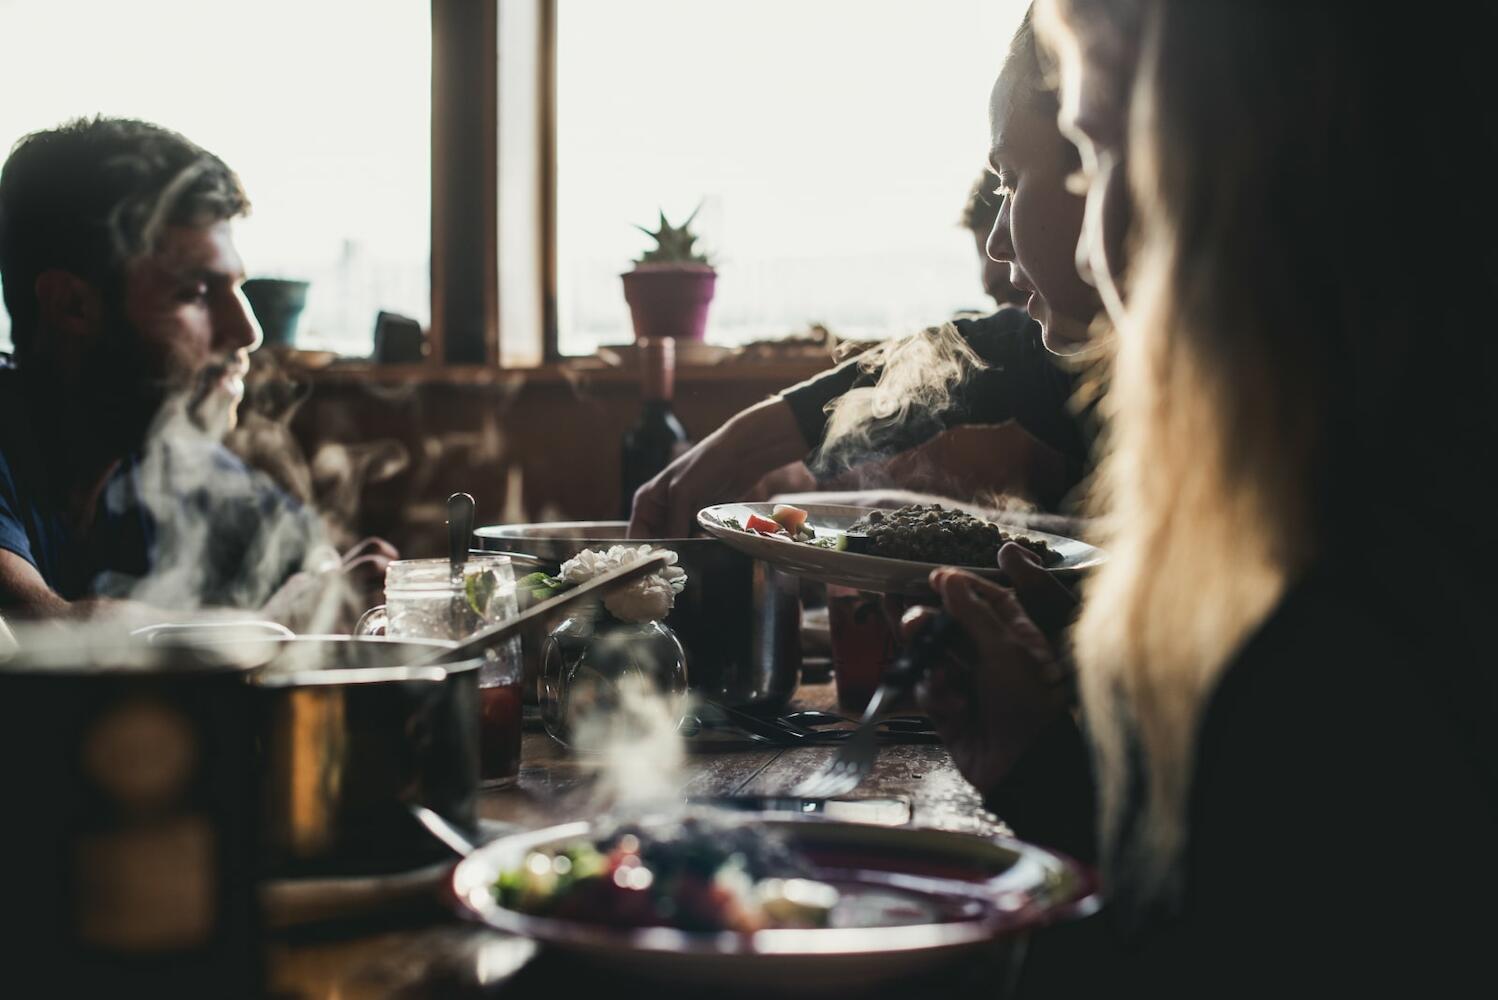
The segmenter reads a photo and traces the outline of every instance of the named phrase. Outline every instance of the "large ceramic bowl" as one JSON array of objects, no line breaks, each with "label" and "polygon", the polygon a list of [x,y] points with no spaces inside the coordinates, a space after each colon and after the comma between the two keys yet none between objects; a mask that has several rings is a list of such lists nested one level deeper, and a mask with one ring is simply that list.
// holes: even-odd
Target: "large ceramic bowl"
[{"label": "large ceramic bowl", "polygon": [[850,990],[911,977],[986,950],[1001,953],[1034,928],[1091,912],[1097,902],[1089,873],[1073,861],[1033,845],[954,832],[757,815],[738,819],[781,839],[812,864],[820,880],[835,885],[853,911],[854,926],[765,930],[753,934],[685,932],[667,928],[621,929],[583,921],[533,916],[500,906],[491,888],[501,873],[520,865],[532,850],[558,847],[595,835],[595,825],[581,822],[503,838],[479,850],[456,866],[450,887],[463,913],[498,929],[521,935],[600,970],[681,986],[790,991]]}]

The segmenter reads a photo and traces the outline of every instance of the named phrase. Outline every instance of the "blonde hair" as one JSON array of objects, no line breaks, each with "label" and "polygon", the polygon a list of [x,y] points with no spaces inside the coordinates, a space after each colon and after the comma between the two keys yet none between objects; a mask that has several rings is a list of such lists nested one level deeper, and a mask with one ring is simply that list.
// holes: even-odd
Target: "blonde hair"
[{"label": "blonde hair", "polygon": [[[1272,11],[1224,0],[1154,0],[1144,5],[1128,130],[1128,179],[1137,214],[1124,313],[1110,347],[1104,452],[1093,503],[1104,520],[1109,562],[1090,583],[1074,637],[1083,703],[1099,766],[1102,859],[1114,893],[1137,903],[1169,902],[1179,888],[1197,736],[1206,706],[1226,667],[1313,560],[1354,548],[1374,523],[1360,512],[1392,493],[1411,510],[1448,512],[1461,475],[1479,476],[1483,462],[1451,463],[1422,452],[1422,442],[1460,440],[1462,447],[1490,447],[1493,347],[1484,278],[1493,266],[1494,247],[1464,256],[1439,236],[1442,213],[1471,225],[1493,226],[1494,186],[1479,175],[1494,161],[1494,132],[1469,77],[1484,71],[1475,49],[1438,61],[1433,36],[1410,39],[1408,26],[1359,27],[1356,43],[1331,44],[1349,31],[1345,14],[1329,1],[1305,5],[1289,27]],[[1393,282],[1370,263],[1369,252],[1387,238],[1388,186],[1372,166],[1387,145],[1391,118],[1411,150],[1408,185],[1422,194],[1421,212],[1400,218],[1403,280]],[[1463,365],[1440,353],[1438,324],[1476,344]],[[1405,48],[1423,67],[1419,74],[1387,74]],[[1264,65],[1297,66],[1294,79],[1263,73]],[[1062,14],[1081,3],[1051,1]],[[1427,301],[1439,288],[1438,313]]]},{"label": "blonde hair", "polygon": [[[1306,465],[1306,447],[1285,449],[1282,428],[1258,419],[1253,407],[1274,390],[1273,371],[1232,369],[1188,333],[1206,318],[1172,298],[1172,279],[1193,266],[1171,244],[1168,223],[1146,229],[1132,295],[1134,314],[1113,339],[1109,390],[1100,403],[1110,425],[1092,502],[1101,519],[1109,560],[1087,587],[1084,610],[1073,635],[1080,670],[1081,692],[1099,767],[1101,842],[1114,852],[1106,860],[1111,878],[1148,897],[1171,891],[1175,863],[1183,846],[1195,738],[1204,704],[1229,659],[1275,604],[1297,568],[1307,537],[1305,513],[1293,480]],[[1143,812],[1132,840],[1125,836],[1127,798],[1143,792]],[[1142,768],[1144,781],[1134,784],[1136,766]]]}]

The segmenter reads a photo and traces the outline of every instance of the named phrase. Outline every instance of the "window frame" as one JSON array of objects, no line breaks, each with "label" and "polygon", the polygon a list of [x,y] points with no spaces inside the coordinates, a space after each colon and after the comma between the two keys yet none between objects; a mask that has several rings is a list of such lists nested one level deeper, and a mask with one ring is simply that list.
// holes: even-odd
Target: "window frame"
[{"label": "window frame", "polygon": [[[500,32],[499,0],[431,0],[432,38],[431,327],[428,363],[443,366],[500,367],[504,356],[528,356],[544,364],[562,361],[558,343],[556,297],[555,120],[556,0],[505,0],[534,3],[537,32],[532,38],[507,39]],[[534,136],[536,221],[512,222],[499,218],[499,60],[517,45],[534,45],[537,128]],[[537,288],[510,289],[510,293],[534,296],[532,312],[539,317],[539,330],[503,329],[500,320],[502,245],[532,246],[539,262]],[[534,231],[516,233],[514,240],[501,240],[500,226],[530,226]]]}]

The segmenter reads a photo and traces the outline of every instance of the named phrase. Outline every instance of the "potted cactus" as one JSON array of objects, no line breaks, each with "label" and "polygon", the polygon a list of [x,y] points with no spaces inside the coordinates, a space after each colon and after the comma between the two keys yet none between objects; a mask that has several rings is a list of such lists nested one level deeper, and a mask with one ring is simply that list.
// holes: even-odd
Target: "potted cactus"
[{"label": "potted cactus", "polygon": [[672,226],[661,211],[658,231],[636,226],[656,241],[656,245],[636,261],[632,270],[622,275],[625,297],[631,311],[636,339],[671,337],[679,341],[703,341],[708,309],[715,290],[716,273],[706,256],[693,248],[697,238],[689,229],[698,211],[694,211],[680,226]]}]

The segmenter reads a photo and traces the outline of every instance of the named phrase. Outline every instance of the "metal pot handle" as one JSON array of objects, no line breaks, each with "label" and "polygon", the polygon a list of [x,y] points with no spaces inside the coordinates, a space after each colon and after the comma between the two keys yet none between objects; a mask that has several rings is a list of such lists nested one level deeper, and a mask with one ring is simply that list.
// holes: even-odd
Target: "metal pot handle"
[{"label": "metal pot handle", "polygon": [[528,566],[554,575],[560,568],[560,564],[555,560],[545,558],[526,553],[502,550],[478,549],[470,549],[470,556],[506,556],[514,563]]},{"label": "metal pot handle", "polygon": [[386,635],[388,630],[388,620],[387,605],[381,604],[366,611],[359,619],[353,631],[355,636],[379,636]]}]

